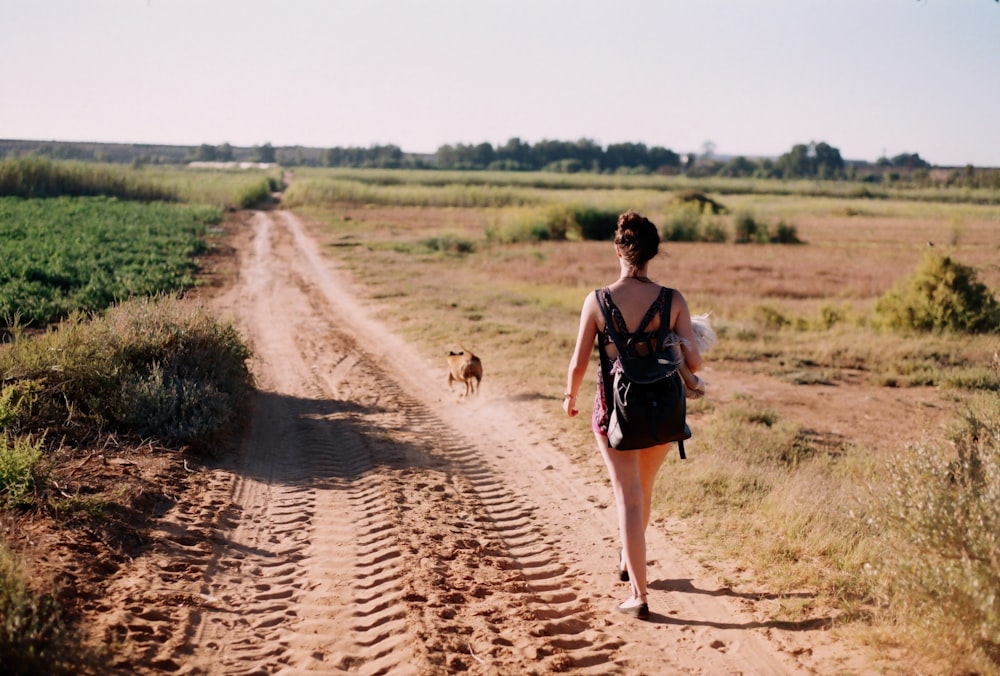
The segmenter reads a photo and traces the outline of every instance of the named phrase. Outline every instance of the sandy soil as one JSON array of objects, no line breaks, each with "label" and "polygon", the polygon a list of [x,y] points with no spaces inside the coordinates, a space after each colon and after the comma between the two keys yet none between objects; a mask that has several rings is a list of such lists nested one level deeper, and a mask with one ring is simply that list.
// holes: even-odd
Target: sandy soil
[{"label": "sandy soil", "polygon": [[[252,343],[260,392],[252,425],[238,452],[190,473],[171,507],[151,525],[148,548],[111,576],[88,620],[96,637],[123,642],[122,673],[237,674],[312,673],[402,674],[475,673],[772,674],[868,672],[861,654],[832,640],[825,616],[799,623],[769,620],[777,596],[764,589],[732,589],[721,584],[728,571],[704,568],[684,553],[685,524],[661,520],[648,533],[651,622],[635,621],[612,611],[628,592],[613,576],[618,536],[609,486],[592,469],[571,465],[529,403],[487,386],[478,399],[457,404],[447,389],[444,364],[429,364],[364,312],[335,264],[324,258],[305,224],[287,211],[255,211],[239,256],[238,282],[212,301],[241,326]],[[811,406],[831,411],[825,434],[863,434],[866,422],[856,407],[821,394]],[[705,376],[725,396],[751,391],[763,401],[783,395],[745,374],[707,370]],[[892,391],[883,405],[924,410],[920,403],[892,402]],[[871,424],[873,435],[887,434],[884,424]]]}]

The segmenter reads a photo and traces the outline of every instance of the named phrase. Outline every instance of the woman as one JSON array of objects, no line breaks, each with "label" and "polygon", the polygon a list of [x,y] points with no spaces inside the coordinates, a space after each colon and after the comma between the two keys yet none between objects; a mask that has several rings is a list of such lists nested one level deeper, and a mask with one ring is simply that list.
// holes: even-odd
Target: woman
[{"label": "woman", "polygon": [[[697,371],[701,362],[686,301],[679,291],[660,286],[647,277],[649,261],[659,252],[659,234],[655,225],[632,210],[619,215],[614,241],[620,264],[620,276],[616,281],[599,291],[610,309],[612,318],[622,338],[655,339],[660,324],[662,311],[670,298],[669,328],[681,338],[683,361],[691,372]],[[598,447],[607,466],[615,495],[622,548],[618,574],[621,580],[631,582],[631,596],[616,609],[630,616],[647,619],[649,615],[647,596],[645,530],[648,525],[655,477],[667,454],[668,444],[632,451],[618,451],[608,445],[607,429],[609,413],[605,400],[604,382],[612,376],[599,368],[592,423]],[[605,320],[594,293],[590,293],[583,303],[576,345],[569,365],[563,407],[570,418],[578,415],[577,396],[588,367],[595,339],[601,340],[611,361],[617,359],[617,351],[605,326]]]}]

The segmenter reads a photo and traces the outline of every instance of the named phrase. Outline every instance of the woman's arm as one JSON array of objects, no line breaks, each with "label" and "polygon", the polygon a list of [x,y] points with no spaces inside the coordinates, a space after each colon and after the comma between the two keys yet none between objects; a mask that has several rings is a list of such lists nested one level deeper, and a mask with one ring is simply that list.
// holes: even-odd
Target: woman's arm
[{"label": "woman's arm", "polygon": [[595,295],[591,292],[585,299],[582,306],[576,343],[568,368],[565,393],[563,403],[564,411],[572,418],[579,413],[577,406],[577,397],[584,377],[587,371],[597,332],[596,314],[598,310]]},{"label": "woman's arm", "polygon": [[682,339],[681,344],[684,360],[689,370],[693,373],[700,368],[702,361],[693,330],[690,312],[685,299],[681,293],[675,289],[673,293],[672,307],[673,323],[673,329]]}]

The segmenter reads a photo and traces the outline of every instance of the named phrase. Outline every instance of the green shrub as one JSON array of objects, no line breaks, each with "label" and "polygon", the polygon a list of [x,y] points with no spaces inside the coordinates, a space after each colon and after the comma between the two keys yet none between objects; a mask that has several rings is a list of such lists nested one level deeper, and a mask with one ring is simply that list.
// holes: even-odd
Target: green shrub
[{"label": "green shrub", "polygon": [[421,243],[431,251],[455,254],[466,254],[475,252],[475,245],[471,240],[453,235],[442,235],[424,239]]},{"label": "green shrub", "polygon": [[9,506],[18,506],[26,502],[33,491],[42,455],[42,445],[40,440],[35,441],[25,438],[10,439],[5,435],[0,435],[0,503]]},{"label": "green shrub", "polygon": [[22,411],[32,403],[32,391],[34,387],[34,383],[23,381],[0,385],[0,430],[16,430],[16,423],[20,419]]},{"label": "green shrub", "polygon": [[756,305],[751,309],[751,313],[754,323],[765,329],[772,330],[779,330],[790,327],[794,325],[794,320],[790,318],[779,309],[768,305]]},{"label": "green shrub", "polygon": [[768,238],[768,231],[766,223],[757,221],[753,215],[747,212],[742,212],[734,216],[733,223],[734,242],[740,244],[766,242]]},{"label": "green shrub", "polygon": [[777,224],[773,233],[769,236],[768,241],[772,243],[783,244],[801,244],[803,241],[798,238],[796,225],[788,223],[781,219]]},{"label": "green shrub", "polygon": [[900,281],[894,288],[878,299],[875,309],[876,314],[882,324],[894,329],[926,331],[950,331],[974,333],[990,333],[1000,331],[1000,307],[989,288],[976,280],[975,269],[953,261],[950,257],[927,252],[914,275]]},{"label": "green shrub", "polygon": [[681,242],[695,242],[701,240],[702,213],[697,204],[687,204],[679,208],[672,210],[667,217],[666,221],[661,228],[661,238],[666,241]]},{"label": "green shrub", "polygon": [[702,222],[702,228],[701,241],[715,243],[723,243],[728,241],[728,233],[724,224],[717,219],[710,219]]},{"label": "green shrub", "polygon": [[898,613],[920,621],[951,655],[970,654],[1000,671],[1000,487],[1000,403],[994,395],[983,395],[968,406],[949,436],[957,452],[954,456],[945,449],[919,445],[888,463],[887,486],[879,486],[874,496],[885,526],[885,560],[871,564],[886,603]]},{"label": "green shrub", "polygon": [[612,238],[616,230],[619,213],[615,211],[584,206],[574,208],[574,219],[577,225],[580,237],[585,240],[606,241]]},{"label": "green shrub", "polygon": [[551,232],[546,222],[545,214],[538,209],[526,208],[512,208],[503,210],[491,220],[485,231],[487,241],[502,244],[528,242],[551,239]]}]

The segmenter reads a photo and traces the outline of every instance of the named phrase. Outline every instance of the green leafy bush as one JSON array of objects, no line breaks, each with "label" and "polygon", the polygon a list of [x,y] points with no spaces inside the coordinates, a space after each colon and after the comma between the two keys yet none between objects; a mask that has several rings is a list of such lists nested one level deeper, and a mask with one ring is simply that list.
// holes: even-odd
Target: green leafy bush
[{"label": "green leafy bush", "polygon": [[767,242],[767,224],[758,220],[751,214],[747,212],[742,212],[734,216],[733,223],[734,242],[739,244],[763,242]]},{"label": "green leafy bush", "polygon": [[9,506],[18,506],[25,502],[32,493],[42,455],[42,441],[35,441],[25,438],[8,439],[7,435],[0,435],[0,503]]},{"label": "green leafy bush", "polygon": [[742,243],[802,244],[802,240],[798,237],[796,225],[781,220],[772,228],[767,222],[756,218],[752,213],[742,212],[734,216],[733,221],[734,242]]},{"label": "green leafy bush", "polygon": [[619,213],[615,211],[582,206],[574,208],[574,219],[579,230],[580,237],[585,240],[607,241],[612,238],[616,230]]},{"label": "green leafy bush", "polygon": [[668,215],[664,224],[661,228],[661,236],[663,240],[677,242],[693,242],[700,241],[702,237],[702,212],[700,208],[696,205],[686,205],[671,211]]},{"label": "green leafy bush", "polygon": [[769,235],[768,240],[770,243],[785,244],[801,244],[802,240],[798,236],[796,226],[781,219],[775,227],[773,232]]},{"label": "green leafy bush", "polygon": [[881,323],[889,328],[924,331],[952,331],[974,333],[990,333],[1000,331],[1000,307],[989,288],[977,281],[975,269],[952,260],[949,256],[927,252],[914,275],[901,281],[877,301],[875,311]]}]

